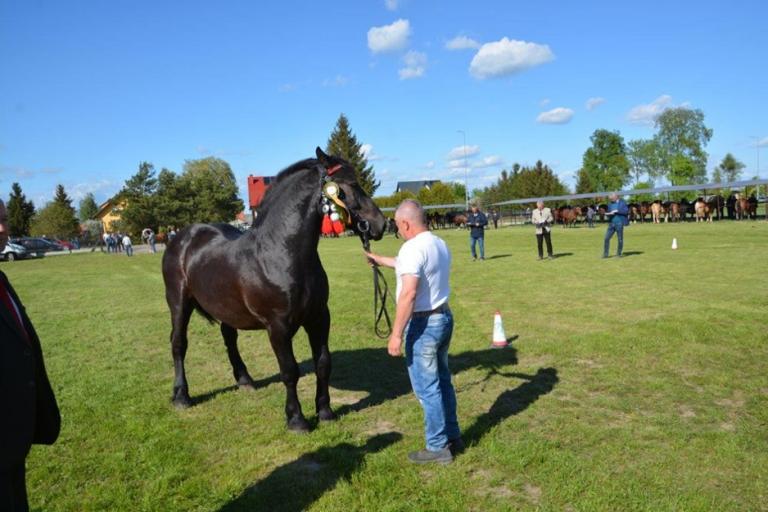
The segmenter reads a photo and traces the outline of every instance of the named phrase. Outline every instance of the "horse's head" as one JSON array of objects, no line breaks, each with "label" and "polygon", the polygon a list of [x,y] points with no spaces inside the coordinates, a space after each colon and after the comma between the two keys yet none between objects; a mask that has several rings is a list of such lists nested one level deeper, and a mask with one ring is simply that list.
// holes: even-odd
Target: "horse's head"
[{"label": "horse's head", "polygon": [[383,236],[386,224],[386,219],[380,210],[369,196],[363,191],[358,182],[354,168],[346,160],[325,154],[320,147],[316,147],[316,154],[319,164],[324,167],[331,180],[337,184],[339,189],[337,195],[350,217],[350,226],[361,239],[365,244],[365,239],[380,240]]}]

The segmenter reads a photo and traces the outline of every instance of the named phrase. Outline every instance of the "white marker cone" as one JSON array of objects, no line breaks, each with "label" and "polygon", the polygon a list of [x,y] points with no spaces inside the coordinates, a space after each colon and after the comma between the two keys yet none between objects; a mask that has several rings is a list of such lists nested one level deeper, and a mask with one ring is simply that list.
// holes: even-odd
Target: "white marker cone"
[{"label": "white marker cone", "polygon": [[496,311],[494,317],[493,335],[492,342],[492,348],[503,348],[509,346],[504,330],[501,316],[499,311]]},{"label": "white marker cone", "polygon": [[673,251],[678,249],[677,239],[675,238],[673,238],[672,245],[671,247]]}]

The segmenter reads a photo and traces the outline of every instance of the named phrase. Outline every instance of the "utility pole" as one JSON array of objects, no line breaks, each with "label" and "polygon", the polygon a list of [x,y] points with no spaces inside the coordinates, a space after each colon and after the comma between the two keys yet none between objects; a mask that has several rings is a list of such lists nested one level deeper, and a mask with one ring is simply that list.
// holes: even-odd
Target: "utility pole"
[{"label": "utility pole", "polygon": [[465,211],[469,211],[469,200],[468,177],[467,152],[466,141],[466,135],[464,130],[456,130],[463,135],[463,147],[464,159],[465,181]]}]

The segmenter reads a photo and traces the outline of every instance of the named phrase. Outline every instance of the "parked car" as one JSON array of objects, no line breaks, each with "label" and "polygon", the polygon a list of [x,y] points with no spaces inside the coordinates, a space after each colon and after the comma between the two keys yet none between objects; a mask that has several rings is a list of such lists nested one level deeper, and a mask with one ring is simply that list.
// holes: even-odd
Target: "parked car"
[{"label": "parked car", "polygon": [[0,254],[2,255],[2,259],[8,261],[14,261],[18,259],[26,258],[28,254],[26,248],[21,245],[8,241],[5,248]]},{"label": "parked car", "polygon": [[57,244],[43,238],[20,237],[22,238],[12,239],[11,242],[24,247],[27,251],[28,255],[33,255],[41,256],[47,252],[64,250],[63,247]]}]

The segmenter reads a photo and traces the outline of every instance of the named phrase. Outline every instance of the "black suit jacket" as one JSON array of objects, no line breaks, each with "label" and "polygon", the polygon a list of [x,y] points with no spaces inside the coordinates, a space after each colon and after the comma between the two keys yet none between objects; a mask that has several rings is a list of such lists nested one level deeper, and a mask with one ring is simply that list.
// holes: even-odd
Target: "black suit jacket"
[{"label": "black suit jacket", "polygon": [[56,400],[45,370],[40,341],[22,304],[4,273],[0,271],[0,277],[20,310],[23,322],[29,337],[29,342],[21,333],[16,321],[2,304],[0,304],[0,468],[6,469],[24,461],[32,444],[52,444],[58,436],[60,428],[60,414]]}]

